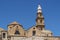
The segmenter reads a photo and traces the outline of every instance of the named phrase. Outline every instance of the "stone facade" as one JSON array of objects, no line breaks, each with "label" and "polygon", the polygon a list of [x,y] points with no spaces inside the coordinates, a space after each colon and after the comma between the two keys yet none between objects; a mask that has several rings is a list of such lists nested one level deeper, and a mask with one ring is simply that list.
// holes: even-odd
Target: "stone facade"
[{"label": "stone facade", "polygon": [[20,24],[16,22],[13,22],[8,25],[8,30],[7,31],[1,28],[0,29],[0,40],[60,40],[60,37],[56,36],[53,36],[53,33],[49,30],[47,30],[45,29],[44,18],[42,14],[42,9],[40,5],[38,5],[38,8],[36,21],[36,25],[27,30],[24,30],[23,26]]}]

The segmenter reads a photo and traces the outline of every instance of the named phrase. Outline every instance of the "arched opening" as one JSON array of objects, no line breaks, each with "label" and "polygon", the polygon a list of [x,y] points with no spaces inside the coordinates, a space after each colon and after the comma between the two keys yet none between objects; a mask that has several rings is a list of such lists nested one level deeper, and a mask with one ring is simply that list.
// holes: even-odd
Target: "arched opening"
[{"label": "arched opening", "polygon": [[4,33],[3,33],[3,37],[4,39],[6,34]]},{"label": "arched opening", "polygon": [[21,33],[17,30],[16,29],[15,34],[19,34]]},{"label": "arched opening", "polygon": [[32,34],[34,37],[36,33],[36,31],[33,31]]}]

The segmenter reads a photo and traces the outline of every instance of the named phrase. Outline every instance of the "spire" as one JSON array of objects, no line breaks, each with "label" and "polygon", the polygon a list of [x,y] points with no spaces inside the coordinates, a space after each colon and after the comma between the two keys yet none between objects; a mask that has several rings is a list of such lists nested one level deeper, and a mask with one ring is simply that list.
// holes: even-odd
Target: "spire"
[{"label": "spire", "polygon": [[42,13],[42,9],[40,5],[38,5],[38,6],[37,10],[38,8],[37,13],[36,24],[36,26],[37,28],[42,30],[43,28],[44,30],[44,18]]},{"label": "spire", "polygon": [[40,5],[38,5],[38,9],[37,7],[38,11],[38,13],[43,11],[40,9],[42,9]]}]

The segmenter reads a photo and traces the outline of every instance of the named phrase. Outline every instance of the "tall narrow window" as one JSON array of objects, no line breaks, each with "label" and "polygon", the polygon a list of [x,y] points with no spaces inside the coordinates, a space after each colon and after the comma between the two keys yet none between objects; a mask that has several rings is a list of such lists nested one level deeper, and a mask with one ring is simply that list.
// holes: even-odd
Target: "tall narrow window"
[{"label": "tall narrow window", "polygon": [[36,32],[37,31],[33,31],[32,35],[35,36]]},{"label": "tall narrow window", "polygon": [[42,20],[39,21],[42,23]]},{"label": "tall narrow window", "polygon": [[39,15],[42,16],[42,14]]},{"label": "tall narrow window", "polygon": [[17,30],[16,29],[15,34],[19,34],[21,33]]},{"label": "tall narrow window", "polygon": [[3,37],[4,39],[6,34],[4,33],[3,33]]}]

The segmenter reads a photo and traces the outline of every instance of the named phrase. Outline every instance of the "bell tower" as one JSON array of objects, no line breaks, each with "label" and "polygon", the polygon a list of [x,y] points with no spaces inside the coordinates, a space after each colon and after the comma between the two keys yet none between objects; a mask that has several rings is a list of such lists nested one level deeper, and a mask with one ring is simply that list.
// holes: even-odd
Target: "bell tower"
[{"label": "bell tower", "polygon": [[44,28],[44,18],[42,14],[42,9],[40,5],[38,5],[37,12],[36,24],[36,26],[39,30],[43,30]]}]

